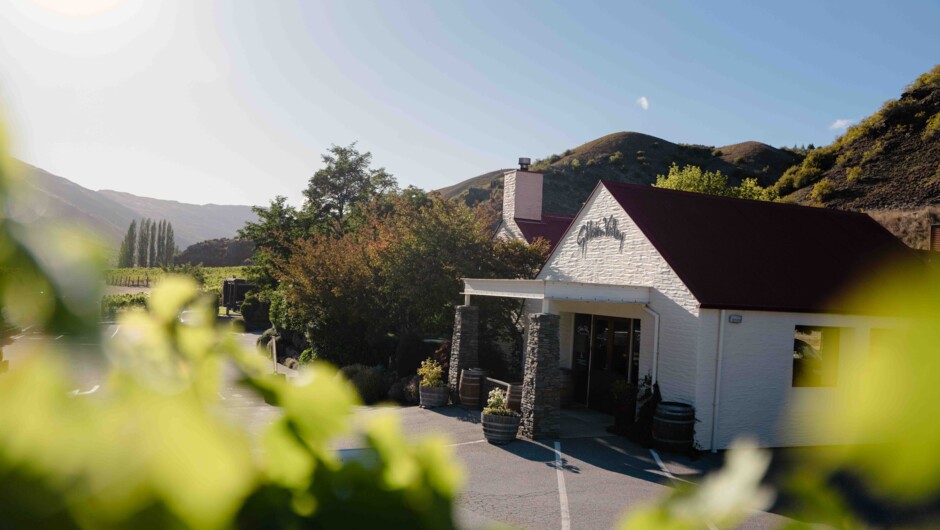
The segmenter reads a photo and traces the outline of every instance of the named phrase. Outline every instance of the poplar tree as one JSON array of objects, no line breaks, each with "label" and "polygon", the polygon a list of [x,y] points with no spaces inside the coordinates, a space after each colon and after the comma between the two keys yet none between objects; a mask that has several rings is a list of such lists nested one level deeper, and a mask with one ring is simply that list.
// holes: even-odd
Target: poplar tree
[{"label": "poplar tree", "polygon": [[156,256],[155,265],[164,267],[165,263],[164,255],[165,251],[165,233],[166,221],[161,219],[158,223],[156,245]]},{"label": "poplar tree", "polygon": [[118,267],[134,267],[137,257],[136,253],[137,251],[137,224],[135,218],[130,224],[126,235],[122,243],[119,255],[118,262]]},{"label": "poplar tree", "polygon": [[151,221],[150,226],[150,231],[149,244],[150,248],[149,253],[150,259],[149,257],[148,267],[156,266],[157,229],[156,224]]},{"label": "poplar tree", "polygon": [[146,218],[143,218],[139,226],[139,233],[137,247],[137,266],[142,267],[149,267],[149,246],[150,224],[150,220]]},{"label": "poplar tree", "polygon": [[176,248],[174,238],[174,232],[171,223],[167,221],[165,231],[164,258],[166,266],[171,266],[174,264],[174,260]]}]

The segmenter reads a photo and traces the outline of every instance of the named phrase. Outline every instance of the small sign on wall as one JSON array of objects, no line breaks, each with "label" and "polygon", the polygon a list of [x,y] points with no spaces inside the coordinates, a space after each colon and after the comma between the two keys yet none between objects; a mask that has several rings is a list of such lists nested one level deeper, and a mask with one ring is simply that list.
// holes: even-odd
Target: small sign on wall
[{"label": "small sign on wall", "polygon": [[581,250],[582,256],[586,255],[589,240],[600,238],[612,238],[619,241],[619,252],[623,251],[625,236],[625,232],[618,229],[618,220],[612,216],[602,218],[600,221],[588,221],[581,226],[578,232],[577,243]]}]

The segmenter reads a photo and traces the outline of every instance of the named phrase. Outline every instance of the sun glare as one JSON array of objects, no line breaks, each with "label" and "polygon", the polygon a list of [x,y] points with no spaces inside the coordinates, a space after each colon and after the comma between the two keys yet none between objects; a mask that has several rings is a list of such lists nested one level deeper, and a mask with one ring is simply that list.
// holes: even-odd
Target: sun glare
[{"label": "sun glare", "polygon": [[126,0],[30,0],[35,4],[46,11],[54,13],[58,15],[72,17],[83,17],[94,16],[102,14],[112,10],[122,4]]}]

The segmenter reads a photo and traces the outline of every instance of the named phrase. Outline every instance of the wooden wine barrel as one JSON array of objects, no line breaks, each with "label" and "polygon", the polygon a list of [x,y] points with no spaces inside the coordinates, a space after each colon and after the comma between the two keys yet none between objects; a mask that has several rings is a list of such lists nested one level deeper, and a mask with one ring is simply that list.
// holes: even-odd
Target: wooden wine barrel
[{"label": "wooden wine barrel", "polygon": [[500,445],[508,443],[516,439],[516,437],[520,422],[519,416],[505,416],[485,414],[481,414],[481,421],[483,428],[484,437],[489,443]]},{"label": "wooden wine barrel", "polygon": [[694,406],[677,402],[661,402],[656,407],[653,419],[652,430],[652,438],[655,445],[664,451],[679,452],[687,452],[692,449],[695,418],[694,417]]},{"label": "wooden wine barrel", "polygon": [[481,388],[486,375],[484,370],[478,368],[462,369],[459,385],[459,396],[461,405],[468,408],[480,408],[481,404]]},{"label": "wooden wine barrel", "polygon": [[574,380],[572,370],[563,368],[561,370],[560,385],[561,389],[560,402],[560,407],[565,408],[569,407],[573,404],[574,388]]},{"label": "wooden wine barrel", "polygon": [[523,383],[521,382],[514,382],[509,385],[507,400],[508,408],[515,411],[521,411],[521,406]]}]

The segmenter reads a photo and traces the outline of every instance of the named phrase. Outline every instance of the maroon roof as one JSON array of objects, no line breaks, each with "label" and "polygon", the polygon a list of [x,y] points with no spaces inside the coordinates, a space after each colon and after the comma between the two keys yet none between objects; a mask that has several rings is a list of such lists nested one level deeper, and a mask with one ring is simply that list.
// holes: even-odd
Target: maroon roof
[{"label": "maroon roof", "polygon": [[514,218],[515,222],[520,229],[526,241],[530,244],[540,237],[547,240],[549,244],[549,253],[555,246],[564,234],[574,217],[573,215],[545,214],[543,213],[541,221],[528,219]]},{"label": "maroon roof", "polygon": [[603,181],[604,185],[660,253],[704,308],[746,309],[803,312],[859,313],[858,308],[851,308],[839,299],[863,277],[869,276],[891,259],[909,263],[920,261],[911,250],[866,214],[830,209],[730,198]]}]

